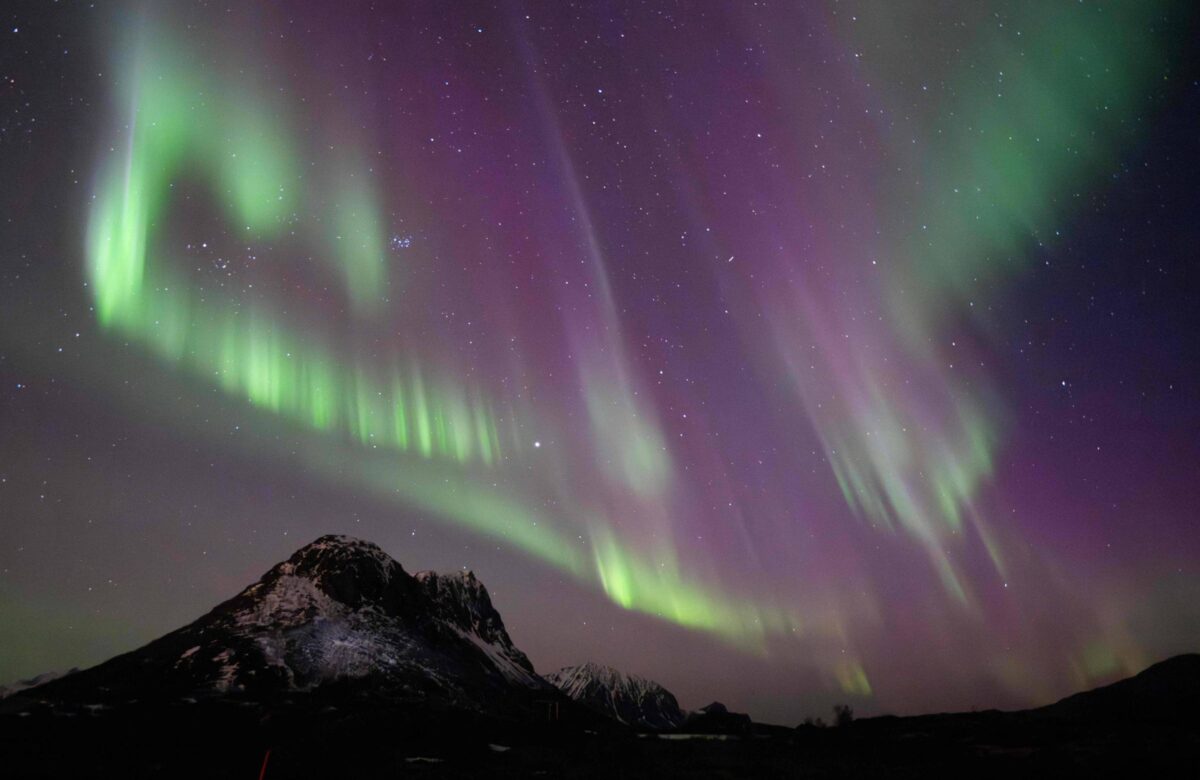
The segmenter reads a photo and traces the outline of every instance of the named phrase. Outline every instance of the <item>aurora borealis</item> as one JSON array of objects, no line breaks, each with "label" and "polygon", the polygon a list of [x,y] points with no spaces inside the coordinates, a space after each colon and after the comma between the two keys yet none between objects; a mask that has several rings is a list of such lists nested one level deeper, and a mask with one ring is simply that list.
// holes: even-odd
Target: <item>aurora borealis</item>
[{"label": "aurora borealis", "polygon": [[3,157],[6,204],[0,295],[0,508],[7,537],[0,558],[0,635],[17,638],[0,679],[100,661],[191,619],[318,534],[349,533],[376,541],[409,570],[469,567],[489,586],[515,640],[541,670],[592,659],[657,679],[693,706],[714,698],[784,723],[850,700],[861,713],[1037,704],[1196,647],[1200,629],[1199,404],[1193,175],[1200,104],[1188,5],[1162,2],[814,3],[599,3],[195,4],[122,4],[5,11]]}]

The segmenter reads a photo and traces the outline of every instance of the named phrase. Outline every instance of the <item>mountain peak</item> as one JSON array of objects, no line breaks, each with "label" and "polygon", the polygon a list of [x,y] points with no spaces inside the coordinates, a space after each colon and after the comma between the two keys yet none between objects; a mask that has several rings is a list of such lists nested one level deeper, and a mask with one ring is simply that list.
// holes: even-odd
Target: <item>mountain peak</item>
[{"label": "mountain peak", "polygon": [[408,579],[401,565],[374,543],[344,535],[324,535],[299,549],[283,563],[279,564],[264,576],[262,583],[274,583],[282,578],[294,577],[309,581],[330,598],[353,608],[368,603],[376,603],[394,610],[412,588],[403,581]]},{"label": "mountain peak", "polygon": [[269,698],[285,693],[310,691],[335,681],[374,696],[436,699],[479,710],[532,706],[530,696],[543,695],[549,688],[535,673],[526,656],[514,646],[483,584],[470,571],[444,575],[425,573],[415,579],[376,544],[348,536],[325,535],[304,546],[245,589],[194,622],[100,666],[47,683],[44,690],[70,698],[70,693],[103,691],[111,699],[229,694]]},{"label": "mountain peak", "polygon": [[369,560],[385,565],[394,560],[382,548],[372,542],[345,535],[326,534],[299,548],[289,557],[287,562],[297,566],[334,565],[360,560]]},{"label": "mountain peak", "polygon": [[517,673],[534,674],[532,663],[512,642],[498,613],[492,603],[487,589],[471,570],[462,570],[444,574],[429,571],[418,572],[414,578],[426,594],[464,635],[503,650],[504,657],[520,669]]},{"label": "mountain peak", "polygon": [[682,723],[684,717],[673,694],[656,682],[590,661],[576,666],[565,667],[548,675],[544,678],[571,698],[626,724],[655,729],[671,729]]},{"label": "mountain peak", "polygon": [[569,677],[579,681],[586,680],[593,680],[600,681],[610,686],[622,686],[632,682],[643,682],[644,679],[635,675],[625,673],[613,667],[592,661],[587,661],[582,664],[571,667],[566,667],[554,673],[565,678]]}]

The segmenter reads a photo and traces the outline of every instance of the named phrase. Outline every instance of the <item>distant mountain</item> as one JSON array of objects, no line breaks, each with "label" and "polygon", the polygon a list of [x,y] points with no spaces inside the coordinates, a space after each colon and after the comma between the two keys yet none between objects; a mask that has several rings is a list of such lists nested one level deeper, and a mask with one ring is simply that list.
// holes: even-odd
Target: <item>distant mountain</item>
[{"label": "distant mountain", "polygon": [[196,621],[131,652],[25,692],[44,699],[111,704],[127,701],[229,696],[260,700],[335,686],[353,696],[396,703],[426,702],[494,714],[533,710],[535,699],[558,694],[536,674],[526,655],[515,647],[484,586],[469,572],[442,575],[424,571],[414,578],[376,545],[346,536],[321,536],[267,572],[262,578]]},{"label": "distant mountain", "polygon": [[41,673],[29,678],[18,680],[8,685],[0,685],[0,699],[43,684],[59,678],[67,674],[71,674],[79,671],[78,668],[73,668],[65,672],[58,671]]},{"label": "distant mountain", "polygon": [[627,725],[658,730],[674,729],[683,722],[684,716],[674,695],[656,682],[602,665],[589,662],[581,665],[566,667],[545,676],[547,680],[572,699]]}]

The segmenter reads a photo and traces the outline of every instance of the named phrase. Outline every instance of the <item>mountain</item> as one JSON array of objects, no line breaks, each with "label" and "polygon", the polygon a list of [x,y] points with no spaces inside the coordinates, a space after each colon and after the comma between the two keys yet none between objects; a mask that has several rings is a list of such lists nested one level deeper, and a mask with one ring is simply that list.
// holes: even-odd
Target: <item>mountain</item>
[{"label": "mountain", "polygon": [[114,704],[132,700],[158,700],[225,696],[264,701],[294,694],[336,688],[356,697],[391,703],[424,702],[494,714],[534,711],[536,699],[557,694],[535,672],[526,655],[515,647],[483,584],[471,573],[408,575],[398,563],[374,544],[344,536],[322,536],[267,572],[262,578],[194,622],[129,653],[25,692],[49,700]]},{"label": "mountain", "polygon": [[1195,718],[1200,711],[1200,654],[1185,654],[1176,656],[1150,666],[1138,674],[1103,687],[1071,695],[1053,704],[1034,711],[1041,714],[1079,719],[1109,719],[1118,718],[1141,721],[1174,720],[1185,718]]},{"label": "mountain", "polygon": [[793,777],[800,766],[811,776],[1132,777],[1200,777],[1200,654],[1171,658],[1129,679],[1034,710],[862,718],[834,728],[770,726],[714,703],[683,717],[673,696],[656,683],[594,664],[562,669],[543,680],[510,637],[484,586],[470,572],[409,574],[377,546],[346,537],[326,536],[299,550],[234,597],[192,623],[127,654],[0,699],[0,754],[5,776],[20,777],[365,777],[569,776],[574,777]]},{"label": "mountain", "polygon": [[29,678],[16,681],[8,685],[0,685],[0,699],[43,684],[59,678],[67,674],[71,674],[79,671],[78,668],[73,668],[65,672],[58,671],[46,672],[41,673]]},{"label": "mountain", "polygon": [[438,606],[445,622],[478,647],[493,660],[497,667],[514,679],[525,681],[535,674],[533,665],[524,653],[515,647],[507,632],[499,614],[493,607],[487,590],[471,571],[449,574],[440,574],[430,571],[416,573],[416,579],[430,599]]},{"label": "mountain", "polygon": [[673,729],[683,722],[684,716],[674,695],[656,682],[605,666],[589,662],[581,665],[566,667],[545,676],[546,680],[574,700],[627,725],[658,730]]}]

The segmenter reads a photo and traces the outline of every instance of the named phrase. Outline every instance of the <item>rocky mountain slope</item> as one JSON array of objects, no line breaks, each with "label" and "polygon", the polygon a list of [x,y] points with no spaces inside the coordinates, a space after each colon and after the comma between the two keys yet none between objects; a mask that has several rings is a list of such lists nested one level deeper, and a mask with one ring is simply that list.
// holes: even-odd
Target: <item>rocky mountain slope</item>
[{"label": "rocky mountain slope", "polygon": [[627,725],[658,730],[673,729],[683,722],[684,716],[674,695],[656,682],[591,662],[580,665],[567,667],[545,676],[547,680],[572,699]]},{"label": "rocky mountain slope", "polygon": [[262,700],[339,685],[357,696],[397,702],[422,701],[492,713],[533,708],[536,698],[554,694],[553,688],[536,675],[527,657],[515,647],[484,586],[470,573],[408,575],[401,565],[372,543],[343,536],[323,536],[268,571],[262,578],[196,621],[142,647],[93,668],[42,685],[24,695],[111,705],[131,700],[225,696]]}]

